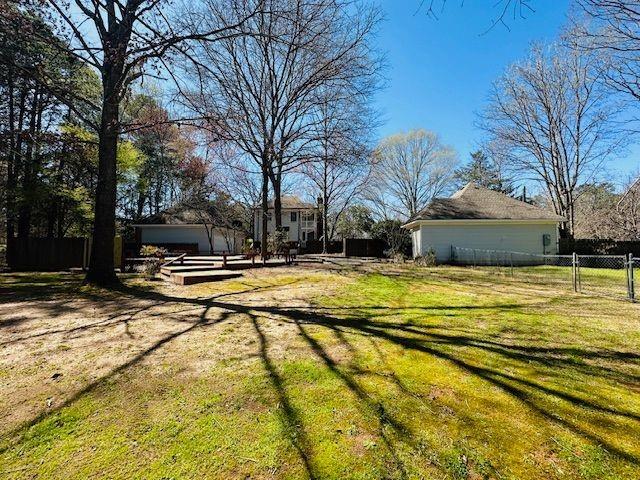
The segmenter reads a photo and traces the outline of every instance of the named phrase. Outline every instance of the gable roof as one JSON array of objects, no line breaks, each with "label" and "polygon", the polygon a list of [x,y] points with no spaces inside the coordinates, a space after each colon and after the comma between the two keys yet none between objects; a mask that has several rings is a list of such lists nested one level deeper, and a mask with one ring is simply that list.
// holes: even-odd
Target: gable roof
[{"label": "gable roof", "polygon": [[421,220],[545,220],[563,222],[564,218],[550,211],[510,197],[502,193],[469,183],[463,188],[455,193],[449,198],[436,198],[423,210],[410,219],[409,223]]},{"label": "gable roof", "polygon": [[616,205],[616,209],[620,209],[631,197],[634,192],[638,193],[637,192],[640,186],[640,177],[638,177],[626,190],[622,195]]},{"label": "gable roof", "polygon": [[[283,195],[281,198],[281,203],[282,209],[314,209],[318,207],[312,203],[302,201],[298,196],[294,196]],[[273,210],[274,206],[274,199],[270,199],[268,202],[268,208]],[[260,209],[262,205],[257,205],[254,209]]]}]

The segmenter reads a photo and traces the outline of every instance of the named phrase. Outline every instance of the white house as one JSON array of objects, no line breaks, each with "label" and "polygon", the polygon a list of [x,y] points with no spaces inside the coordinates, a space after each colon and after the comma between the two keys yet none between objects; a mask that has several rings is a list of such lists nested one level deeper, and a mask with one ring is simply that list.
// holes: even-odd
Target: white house
[{"label": "white house", "polygon": [[214,227],[213,219],[205,212],[198,211],[187,207],[177,206],[146,218],[133,225],[135,232],[136,243],[144,245],[153,245],[166,247],[170,250],[178,251],[182,250],[202,254],[241,253],[244,236],[239,230],[225,227]]},{"label": "white house", "polygon": [[[308,240],[318,240],[321,234],[319,228],[319,208],[312,203],[304,202],[296,196],[281,196],[282,214],[282,229],[288,233],[289,237],[289,241],[305,243]],[[260,240],[262,229],[262,208],[258,206],[254,208],[253,222],[254,230],[254,240]],[[274,209],[274,201],[270,200],[268,206],[268,214],[267,233],[273,233],[275,228]]]},{"label": "white house", "polygon": [[566,220],[554,213],[508,196],[470,183],[449,198],[436,198],[422,211],[409,220],[404,227],[411,231],[414,257],[425,255],[430,249],[434,249],[438,263],[451,261],[452,247],[537,254],[556,254],[558,250],[558,224]]}]

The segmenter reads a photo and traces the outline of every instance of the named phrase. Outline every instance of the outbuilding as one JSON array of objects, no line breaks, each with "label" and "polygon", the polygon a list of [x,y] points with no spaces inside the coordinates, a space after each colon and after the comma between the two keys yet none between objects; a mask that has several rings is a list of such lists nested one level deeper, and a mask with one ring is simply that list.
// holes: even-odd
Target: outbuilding
[{"label": "outbuilding", "polygon": [[533,254],[558,254],[558,225],[566,219],[547,210],[498,192],[470,183],[449,198],[436,198],[427,207],[412,218],[403,226],[411,231],[414,257],[423,256],[431,251],[435,252],[436,259],[439,263],[453,261],[452,252],[457,248]]},{"label": "outbuilding", "polygon": [[152,245],[164,247],[171,251],[183,251],[208,255],[230,253],[240,253],[245,235],[238,229],[219,225],[207,212],[179,205],[145,218],[134,224],[136,243],[140,245]]}]

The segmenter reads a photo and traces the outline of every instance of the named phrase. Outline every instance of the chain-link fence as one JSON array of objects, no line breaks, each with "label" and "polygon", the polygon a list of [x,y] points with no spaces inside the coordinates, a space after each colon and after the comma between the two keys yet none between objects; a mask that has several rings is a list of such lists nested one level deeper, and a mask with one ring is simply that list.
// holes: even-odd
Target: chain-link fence
[{"label": "chain-link fence", "polygon": [[634,273],[636,266],[640,266],[640,259],[631,256],[609,255],[548,255],[517,252],[475,249],[451,246],[451,264],[470,266],[479,269],[486,269],[493,273],[516,276],[529,283],[539,283],[550,287],[565,288],[588,294],[621,297],[635,300],[634,281]]},{"label": "chain-link fence", "polygon": [[577,269],[577,291],[588,294],[597,294],[611,296],[618,296],[622,297],[629,296],[629,287],[628,282],[629,268],[628,257],[623,256],[597,255],[576,255]]}]

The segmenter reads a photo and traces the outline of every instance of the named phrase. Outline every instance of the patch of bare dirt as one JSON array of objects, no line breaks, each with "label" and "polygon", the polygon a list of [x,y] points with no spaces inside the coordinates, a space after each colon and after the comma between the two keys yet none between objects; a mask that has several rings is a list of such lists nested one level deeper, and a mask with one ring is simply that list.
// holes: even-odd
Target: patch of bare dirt
[{"label": "patch of bare dirt", "polygon": [[269,348],[269,354],[275,357],[290,355],[302,346],[298,328],[289,317],[278,315],[278,310],[305,309],[311,296],[330,292],[338,283],[323,282],[320,288],[318,279],[326,273],[316,269],[292,268],[247,270],[242,280],[246,285],[233,280],[187,287],[161,283],[153,284],[154,291],[148,292],[132,286],[119,293],[85,295],[80,292],[22,298],[10,293],[0,307],[0,413],[3,419],[0,434],[5,434],[49,411],[59,408],[79,395],[96,387],[105,379],[124,373],[134,367],[163,371],[169,368],[177,375],[194,375],[214,367],[224,360],[255,360],[262,348]]}]

